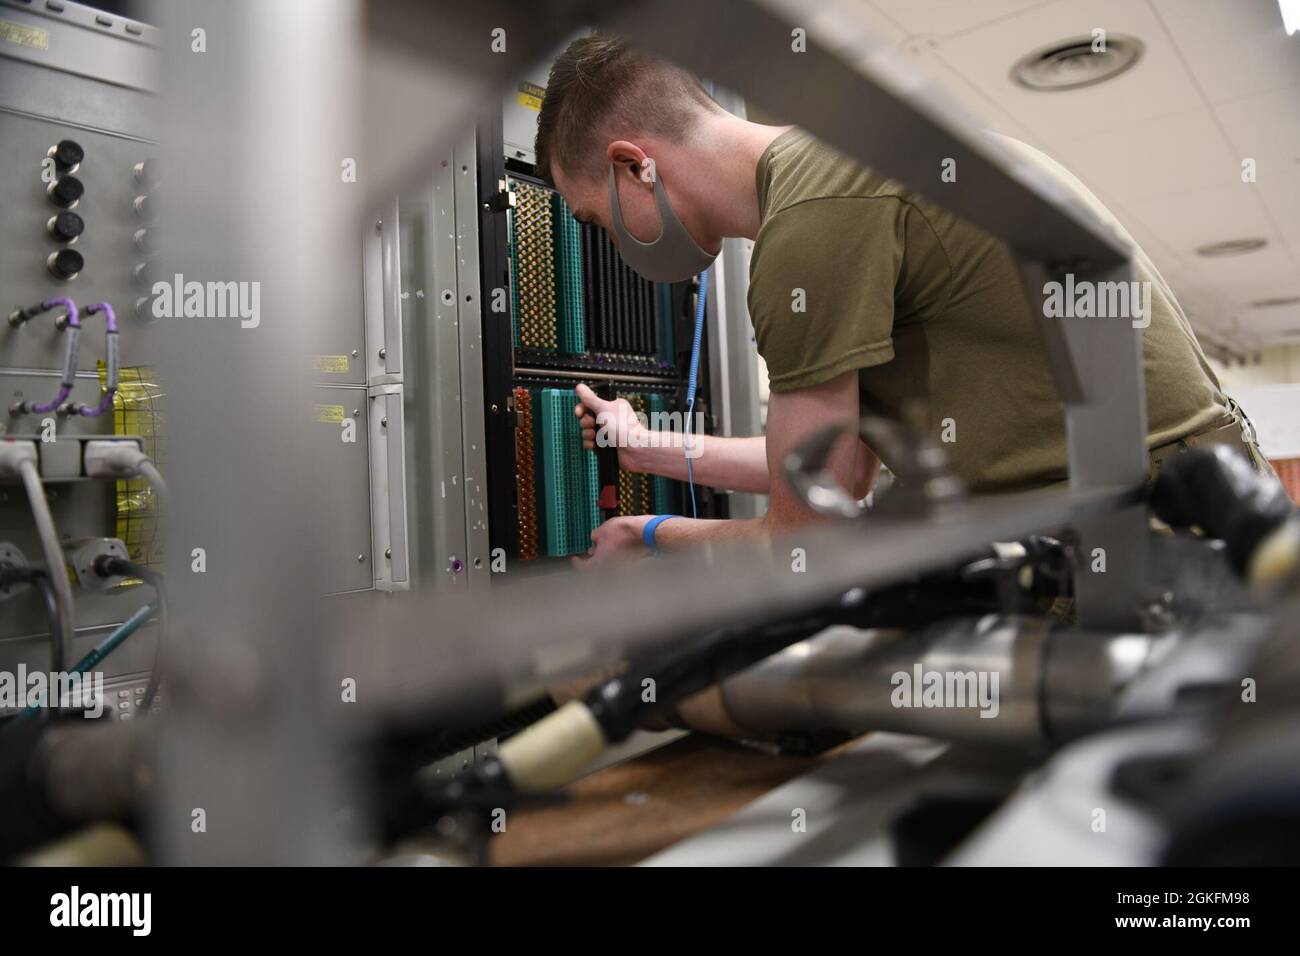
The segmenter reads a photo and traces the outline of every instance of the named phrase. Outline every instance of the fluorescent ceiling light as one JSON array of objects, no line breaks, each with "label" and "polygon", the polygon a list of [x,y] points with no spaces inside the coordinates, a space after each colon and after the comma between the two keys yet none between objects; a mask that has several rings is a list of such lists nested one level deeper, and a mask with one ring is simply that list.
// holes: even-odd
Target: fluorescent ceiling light
[{"label": "fluorescent ceiling light", "polygon": [[1294,35],[1300,28],[1300,0],[1278,0],[1285,29],[1288,35]]}]

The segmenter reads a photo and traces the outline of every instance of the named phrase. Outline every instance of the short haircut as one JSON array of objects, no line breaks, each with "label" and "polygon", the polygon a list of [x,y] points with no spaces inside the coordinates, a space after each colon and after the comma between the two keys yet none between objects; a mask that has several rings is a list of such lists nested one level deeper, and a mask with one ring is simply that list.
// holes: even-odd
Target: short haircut
[{"label": "short haircut", "polygon": [[535,145],[537,174],[553,182],[553,167],[558,166],[571,176],[601,177],[608,165],[605,150],[611,140],[641,133],[680,141],[690,134],[703,112],[720,109],[692,73],[661,59],[635,49],[619,38],[598,34],[575,39],[552,65],[539,118]]}]

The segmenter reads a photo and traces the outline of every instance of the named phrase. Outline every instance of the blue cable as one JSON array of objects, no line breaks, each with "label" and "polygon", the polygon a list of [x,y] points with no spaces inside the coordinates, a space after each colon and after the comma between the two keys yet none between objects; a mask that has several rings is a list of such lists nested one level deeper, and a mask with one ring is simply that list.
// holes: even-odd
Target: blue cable
[{"label": "blue cable", "polygon": [[704,327],[705,307],[708,283],[708,269],[699,274],[695,324],[687,387],[687,415],[684,447],[690,496],[692,519],[697,517],[690,446],[691,429],[697,385],[699,358]]},{"label": "blue cable", "polygon": [[[68,673],[84,674],[106,657],[145,623],[158,609],[158,605],[152,603],[142,607],[97,645],[72,667]],[[36,714],[40,709],[35,706],[30,706],[14,717],[14,721],[22,720]]]}]

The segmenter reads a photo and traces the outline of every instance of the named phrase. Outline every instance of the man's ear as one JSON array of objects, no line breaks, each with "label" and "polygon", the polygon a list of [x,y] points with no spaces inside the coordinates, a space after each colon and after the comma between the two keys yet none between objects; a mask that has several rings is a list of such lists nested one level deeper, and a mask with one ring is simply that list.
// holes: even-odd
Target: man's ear
[{"label": "man's ear", "polygon": [[633,143],[623,140],[610,142],[607,148],[607,155],[608,161],[616,165],[628,168],[633,175],[639,178],[646,162],[646,155],[640,147]]}]

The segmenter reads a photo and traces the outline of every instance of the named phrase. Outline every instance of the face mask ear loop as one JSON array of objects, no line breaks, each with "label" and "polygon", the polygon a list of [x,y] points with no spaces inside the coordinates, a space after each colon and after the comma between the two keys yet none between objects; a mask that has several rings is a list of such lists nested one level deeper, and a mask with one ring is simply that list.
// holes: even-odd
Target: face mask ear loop
[{"label": "face mask ear loop", "polygon": [[661,221],[661,230],[659,239],[663,239],[670,231],[680,235],[683,241],[689,244],[693,251],[700,257],[708,262],[712,262],[714,257],[703,250],[677,215],[671,204],[661,177],[656,168],[656,173],[654,181],[654,190]]},{"label": "face mask ear loop", "polygon": [[611,232],[617,241],[625,263],[644,278],[653,281],[683,281],[711,265],[717,255],[704,252],[677,216],[671,205],[662,176],[656,168],[653,188],[661,221],[661,232],[653,242],[643,242],[630,235],[626,230],[618,198],[616,167],[611,163],[610,181]]},{"label": "face mask ear loop", "polygon": [[618,196],[616,178],[616,165],[611,162],[609,184],[612,230],[621,243],[633,243],[644,248],[650,248],[662,238],[667,220],[664,217],[664,204],[666,196],[661,198],[657,176],[655,186],[656,199],[660,214],[661,222],[660,232],[656,238],[648,243],[638,240],[626,230],[621,213],[621,208]]}]

